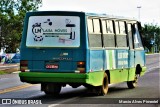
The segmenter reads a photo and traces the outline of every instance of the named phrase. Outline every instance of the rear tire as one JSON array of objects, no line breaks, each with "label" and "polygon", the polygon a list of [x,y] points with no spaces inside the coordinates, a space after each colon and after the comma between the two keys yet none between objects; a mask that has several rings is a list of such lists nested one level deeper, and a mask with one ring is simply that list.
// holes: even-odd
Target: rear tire
[{"label": "rear tire", "polygon": [[102,86],[100,86],[96,87],[97,93],[99,95],[106,95],[108,91],[108,86],[109,82],[108,81],[108,77],[106,73],[104,73],[104,76]]},{"label": "rear tire", "polygon": [[58,96],[61,90],[61,85],[60,84],[50,83],[46,83],[41,85],[41,90],[45,92],[46,95],[57,96]]}]

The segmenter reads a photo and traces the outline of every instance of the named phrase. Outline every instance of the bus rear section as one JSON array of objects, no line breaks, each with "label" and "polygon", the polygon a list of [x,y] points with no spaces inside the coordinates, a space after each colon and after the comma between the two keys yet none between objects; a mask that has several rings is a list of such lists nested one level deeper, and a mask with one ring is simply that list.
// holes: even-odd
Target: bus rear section
[{"label": "bus rear section", "polygon": [[53,95],[59,94],[61,87],[69,83],[73,87],[77,87],[81,85],[86,83],[88,76],[86,73],[86,39],[85,35],[84,18],[84,13],[80,12],[32,12],[26,14],[23,35],[21,45],[21,55],[20,68],[21,72],[19,75],[22,82],[35,83],[41,83],[41,90],[48,94],[55,94]]}]

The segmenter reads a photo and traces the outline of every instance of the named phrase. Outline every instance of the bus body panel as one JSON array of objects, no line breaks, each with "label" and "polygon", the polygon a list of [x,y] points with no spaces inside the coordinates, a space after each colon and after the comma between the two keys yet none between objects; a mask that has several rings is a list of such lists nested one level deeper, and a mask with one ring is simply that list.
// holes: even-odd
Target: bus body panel
[{"label": "bus body panel", "polygon": [[116,51],[114,50],[105,50],[105,57],[104,57],[106,61],[105,62],[105,69],[107,70],[116,69]]},{"label": "bus body panel", "polygon": [[[47,72],[75,72],[75,71],[77,68],[77,62],[80,61],[85,61],[85,52],[84,50],[72,49],[40,49],[42,50],[37,49],[32,51],[32,55],[33,57],[31,61],[32,65],[30,70],[34,72],[36,71]],[[54,69],[51,69],[47,68],[47,65],[56,65],[59,67]]]},{"label": "bus body panel", "polygon": [[128,72],[129,72],[128,75],[128,81],[133,81],[135,79],[136,69],[137,68],[134,67],[130,68]]},{"label": "bus body panel", "polygon": [[135,50],[135,65],[140,64],[141,66],[145,66],[145,54],[144,50]]},{"label": "bus body panel", "polygon": [[102,71],[104,68],[104,62],[103,64],[104,60],[104,51],[102,50],[91,50],[90,53],[90,69],[91,73],[93,71]]},{"label": "bus body panel", "polygon": [[103,78],[102,78],[104,74],[104,71],[99,71],[99,72],[83,73],[82,74],[76,73],[52,73],[36,72],[23,72],[19,73],[20,78],[22,82],[35,83],[43,83],[45,82],[50,83],[48,82],[57,83],[64,83],[62,84],[76,83],[82,85],[89,84],[93,86],[98,86],[102,85],[102,82]]},{"label": "bus body panel", "polygon": [[105,53],[106,57],[106,70],[109,70],[110,72],[110,83],[116,83],[126,81],[128,80],[128,69],[129,71],[128,66],[128,50],[126,49],[117,49],[113,50],[107,50],[105,51],[106,55]]},{"label": "bus body panel", "polygon": [[129,50],[129,68],[134,68],[135,66],[135,51],[133,50]]}]

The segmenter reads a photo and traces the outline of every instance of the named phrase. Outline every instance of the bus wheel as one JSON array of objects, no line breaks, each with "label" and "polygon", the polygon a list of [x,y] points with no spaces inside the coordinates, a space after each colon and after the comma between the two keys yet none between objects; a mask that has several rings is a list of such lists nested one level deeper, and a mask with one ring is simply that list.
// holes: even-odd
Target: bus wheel
[{"label": "bus wheel", "polygon": [[41,84],[41,90],[45,92],[46,95],[58,96],[61,90],[61,85],[59,84],[49,83],[45,83],[47,84]]},{"label": "bus wheel", "polygon": [[103,83],[102,86],[97,87],[97,91],[98,93],[97,94],[99,95],[103,95],[107,94],[108,90],[108,85],[109,81],[108,83],[108,77],[106,73],[104,73]]},{"label": "bus wheel", "polygon": [[139,75],[135,74],[135,77],[133,81],[127,81],[128,88],[132,89],[133,88],[137,87],[138,80],[138,76]]}]

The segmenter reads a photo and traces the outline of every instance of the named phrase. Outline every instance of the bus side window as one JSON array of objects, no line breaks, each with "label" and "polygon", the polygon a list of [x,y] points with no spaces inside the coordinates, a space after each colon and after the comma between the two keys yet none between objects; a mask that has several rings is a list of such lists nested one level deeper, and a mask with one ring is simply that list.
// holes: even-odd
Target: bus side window
[{"label": "bus side window", "polygon": [[120,34],[124,34],[125,36],[126,32],[125,29],[125,25],[124,21],[119,21]]},{"label": "bus side window", "polygon": [[88,24],[88,31],[89,33],[93,33],[93,20],[91,19],[89,19],[87,20]]},{"label": "bus side window", "polygon": [[103,32],[103,36],[104,40],[103,42],[105,47],[115,47],[115,39],[114,35],[115,37],[113,30],[113,24],[112,20],[102,20],[102,26],[103,30],[102,28]]},{"label": "bus side window", "polygon": [[137,24],[134,24],[134,44],[135,48],[143,48],[143,47],[140,35]]},{"label": "bus side window", "polygon": [[117,47],[127,47],[127,40],[125,26],[125,22],[123,21],[115,21],[115,25],[116,35],[116,39]]},{"label": "bus side window", "polygon": [[102,42],[101,35],[100,24],[100,20],[98,19],[88,19],[87,23],[88,21],[88,30],[89,36],[88,34],[89,38],[89,43],[90,47],[101,47],[102,49]]},{"label": "bus side window", "polygon": [[113,24],[112,20],[106,20],[107,26],[107,33],[111,33],[111,34],[115,33],[113,31]]},{"label": "bus side window", "polygon": [[93,19],[94,32],[95,33],[101,33],[100,30],[100,20],[98,19]]},{"label": "bus side window", "polygon": [[133,38],[132,33],[133,35],[132,29],[132,25],[131,24],[127,24],[128,32],[129,44],[130,49],[133,49]]},{"label": "bus side window", "polygon": [[115,21],[115,32],[116,34],[120,34],[119,27],[119,22],[117,21]]}]

